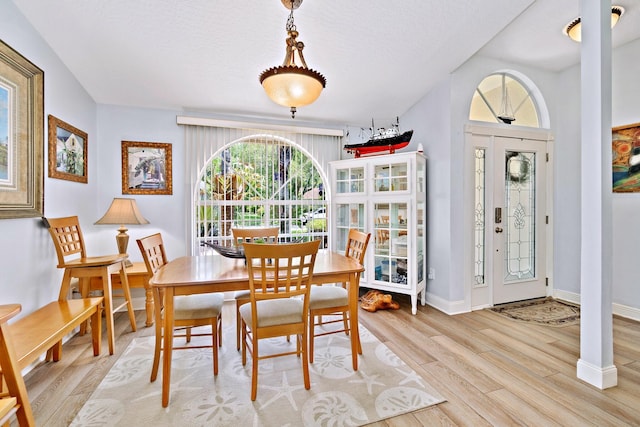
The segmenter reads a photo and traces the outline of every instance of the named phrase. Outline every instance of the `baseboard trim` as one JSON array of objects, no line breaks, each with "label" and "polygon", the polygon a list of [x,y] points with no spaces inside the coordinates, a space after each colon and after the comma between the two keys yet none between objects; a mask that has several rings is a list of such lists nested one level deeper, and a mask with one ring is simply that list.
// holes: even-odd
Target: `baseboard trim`
[{"label": "baseboard trim", "polygon": [[577,377],[582,380],[602,390],[617,386],[617,368],[613,365],[606,367],[599,367],[589,363],[580,358],[577,363]]},{"label": "baseboard trim", "polygon": [[[640,309],[632,307],[617,303],[612,303],[612,310],[613,314],[622,317],[636,321],[640,321]],[[575,293],[568,292],[559,290],[554,290],[553,297],[557,299],[565,301],[578,305],[580,305],[580,295]]]},{"label": "baseboard trim", "polygon": [[428,292],[427,291],[426,297],[426,301],[428,305],[433,307],[449,315],[452,315],[464,313],[470,312],[469,311],[464,300],[454,301],[449,301]]}]

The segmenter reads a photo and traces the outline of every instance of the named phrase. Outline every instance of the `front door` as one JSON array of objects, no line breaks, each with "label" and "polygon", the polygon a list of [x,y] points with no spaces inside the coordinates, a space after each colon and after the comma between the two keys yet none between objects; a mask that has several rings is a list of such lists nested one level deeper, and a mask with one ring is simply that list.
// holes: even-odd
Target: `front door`
[{"label": "front door", "polygon": [[474,161],[472,179],[469,183],[473,191],[467,193],[468,218],[472,218],[473,230],[468,235],[467,239],[471,263],[467,266],[471,285],[471,309],[547,296],[547,205],[547,145],[551,139],[548,133],[521,131],[514,129],[480,128],[474,126],[471,133],[467,132],[467,153]]},{"label": "front door", "polygon": [[493,208],[493,251],[492,258],[493,278],[493,303],[496,304],[546,296],[545,239],[545,224],[546,210],[545,206],[546,170],[546,144],[542,141],[498,137],[494,138]]}]

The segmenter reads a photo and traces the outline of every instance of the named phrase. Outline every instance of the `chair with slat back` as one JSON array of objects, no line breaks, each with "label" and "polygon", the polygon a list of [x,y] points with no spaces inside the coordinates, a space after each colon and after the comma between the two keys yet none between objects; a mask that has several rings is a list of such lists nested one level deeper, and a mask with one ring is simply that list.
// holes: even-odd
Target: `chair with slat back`
[{"label": "chair with slat back", "polygon": [[[349,314],[349,294],[347,288],[343,282],[342,286],[333,286],[329,285],[319,286],[315,285],[311,287],[309,307],[310,312],[309,333],[309,360],[313,364],[314,356],[314,337],[343,332],[348,335],[351,329]],[[352,258],[363,264],[367,247],[371,234],[362,232],[355,229],[350,229],[345,252],[345,256]],[[342,322],[342,328],[319,331],[316,330],[316,325],[321,324],[323,325]],[[340,318],[321,322],[316,323],[316,318],[322,316],[340,316]],[[358,336],[358,353],[362,354],[359,338]]]},{"label": "chair with slat back", "polygon": [[[136,332],[136,325],[127,276],[125,262],[127,258],[126,254],[87,257],[84,239],[77,216],[56,218],[42,218],[52,238],[58,259],[58,268],[65,269],[59,295],[59,300],[66,300],[69,294],[71,279],[76,278],[80,280],[80,292],[83,298],[87,298],[90,290],[91,277],[101,278],[102,289],[104,296],[104,310],[106,318],[109,353],[114,355],[115,347],[114,322],[114,313],[126,305],[132,330]],[[111,275],[120,272],[122,293],[113,293]],[[122,298],[124,302],[117,306],[113,305],[113,298]]]},{"label": "chair with slat back", "polygon": [[[278,243],[279,227],[249,227],[245,228],[231,228],[234,244],[237,248],[241,247],[244,242],[254,242],[259,240],[263,243]],[[236,328],[237,350],[240,350],[240,342],[241,324],[239,312],[240,306],[249,302],[249,291],[236,291],[234,294],[234,298],[236,302]]]},{"label": "chair with slat back", "polygon": [[[188,344],[193,336],[212,336],[212,342],[208,345],[173,346],[173,350],[203,348],[211,348],[213,353],[213,369],[214,377],[218,372],[218,349],[222,344],[222,309],[224,298],[221,293],[212,293],[176,296],[174,300],[174,327],[187,330],[183,333],[174,334],[174,338],[185,337]],[[152,276],[164,265],[168,262],[161,234],[158,233],[136,240],[143,257],[147,270],[147,285]],[[154,357],[150,379],[151,383],[156,380],[159,367],[160,354],[162,353],[164,304],[163,292],[158,287],[152,287],[155,312],[155,344]],[[204,332],[200,333],[193,333],[190,328],[211,325],[211,333]],[[169,390],[169,383],[165,389]],[[166,380],[163,375],[163,384]]]},{"label": "chair with slat back", "polygon": [[[248,270],[250,289],[250,302],[240,307],[242,334],[242,364],[246,364],[247,349],[251,354],[252,360],[252,377],[251,400],[255,401],[257,394],[258,362],[263,359],[294,354],[298,356],[302,366],[305,390],[310,388],[307,347],[309,290],[320,240],[315,240],[311,242],[283,244],[267,244],[245,243],[244,247]],[[258,340],[280,336],[296,336],[296,349],[273,354],[260,354],[258,344]]]}]

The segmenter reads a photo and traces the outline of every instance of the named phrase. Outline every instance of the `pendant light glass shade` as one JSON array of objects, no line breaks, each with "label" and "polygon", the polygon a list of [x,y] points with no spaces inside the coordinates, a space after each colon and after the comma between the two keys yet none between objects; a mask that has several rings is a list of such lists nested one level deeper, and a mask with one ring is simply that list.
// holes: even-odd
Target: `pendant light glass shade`
[{"label": "pendant light glass shade", "polygon": [[[569,37],[573,40],[577,42],[581,42],[581,17],[578,17],[575,19],[564,28],[563,32]],[[611,29],[615,26],[624,12],[624,8],[620,6],[613,6],[611,13]]]},{"label": "pendant light glass shade", "polygon": [[275,68],[271,68],[263,72],[260,77],[261,84],[271,100],[280,105],[287,107],[298,107],[308,105],[317,100],[326,84],[323,76],[316,72],[303,67],[293,66],[282,66]]}]

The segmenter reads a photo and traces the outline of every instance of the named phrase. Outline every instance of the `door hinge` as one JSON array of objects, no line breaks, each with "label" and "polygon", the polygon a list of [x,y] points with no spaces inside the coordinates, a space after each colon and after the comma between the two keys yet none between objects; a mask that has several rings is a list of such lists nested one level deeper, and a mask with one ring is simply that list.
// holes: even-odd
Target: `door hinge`
[{"label": "door hinge", "polygon": [[547,276],[545,279],[545,286],[548,287],[549,285],[549,280]]},{"label": "door hinge", "polygon": [[549,224],[549,218],[548,214],[545,218],[545,223],[548,224]]},{"label": "door hinge", "polygon": [[545,153],[546,155],[546,162],[549,162],[549,157],[550,159],[549,153]]}]

